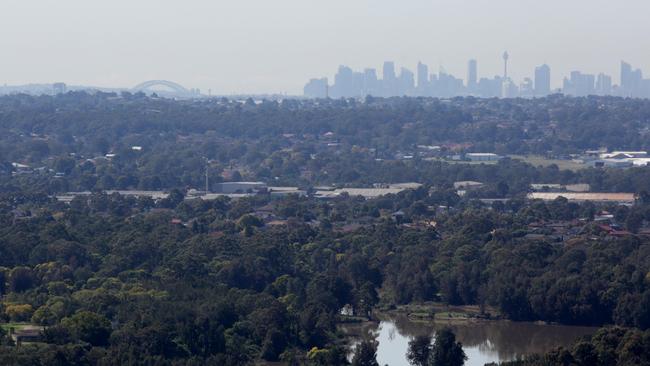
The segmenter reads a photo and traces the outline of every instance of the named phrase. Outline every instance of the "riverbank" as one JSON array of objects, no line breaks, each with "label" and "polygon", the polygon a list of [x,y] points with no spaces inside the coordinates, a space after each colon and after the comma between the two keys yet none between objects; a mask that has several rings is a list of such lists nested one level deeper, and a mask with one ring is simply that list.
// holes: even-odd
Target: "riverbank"
[{"label": "riverbank", "polygon": [[438,302],[424,302],[401,305],[390,307],[378,307],[373,310],[370,318],[360,316],[344,315],[340,315],[338,323],[346,338],[351,336],[356,337],[366,334],[368,329],[375,327],[382,321],[388,319],[399,318],[408,320],[410,322],[419,323],[460,324],[478,322],[501,321],[508,321],[495,308],[487,306],[471,305],[454,306]]},{"label": "riverbank", "polygon": [[480,321],[501,320],[505,319],[496,308],[488,306],[471,305],[455,306],[437,302],[427,302],[423,303],[418,303],[403,305],[391,308],[376,308],[375,315],[383,314],[384,316],[405,316],[412,321],[420,321],[459,322]]}]

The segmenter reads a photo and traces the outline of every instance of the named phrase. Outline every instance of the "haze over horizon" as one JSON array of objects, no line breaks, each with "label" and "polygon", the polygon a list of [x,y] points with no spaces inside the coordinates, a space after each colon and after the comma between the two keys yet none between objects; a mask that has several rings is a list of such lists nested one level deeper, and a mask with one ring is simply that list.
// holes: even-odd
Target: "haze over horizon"
[{"label": "haze over horizon", "polygon": [[552,86],[559,87],[562,77],[575,70],[593,73],[603,72],[612,75],[615,83],[619,82],[619,62],[624,59],[636,67],[650,70],[650,41],[641,36],[650,32],[650,24],[645,19],[650,3],[640,0],[614,2],[601,0],[547,1],[518,0],[482,1],[435,1],[413,0],[407,4],[384,0],[332,1],[322,2],[283,0],[272,2],[259,0],[233,1],[192,0],[184,2],[144,0],[133,2],[122,0],[108,2],[73,0],[62,2],[9,0],[4,3],[0,18],[0,41],[0,84],[12,85],[55,82],[108,87],[129,87],[150,79],[166,79],[213,94],[251,93],[278,93],[301,94],[304,83],[310,78],[326,75],[331,79],[341,63],[356,69],[371,67],[380,70],[384,60],[395,61],[396,65],[414,70],[418,60],[429,64],[433,73],[440,67],[464,80],[468,58],[477,58],[479,75],[490,77],[503,71],[501,55],[506,49],[510,54],[509,72],[516,81],[532,75],[535,66],[546,63],[552,67]]}]

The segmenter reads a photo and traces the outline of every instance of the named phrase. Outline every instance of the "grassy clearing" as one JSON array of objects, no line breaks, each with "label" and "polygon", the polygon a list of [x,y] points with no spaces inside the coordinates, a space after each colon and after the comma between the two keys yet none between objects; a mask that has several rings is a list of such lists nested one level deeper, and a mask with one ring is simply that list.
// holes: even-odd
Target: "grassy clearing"
[{"label": "grassy clearing", "polygon": [[431,161],[442,162],[450,164],[455,164],[476,165],[482,165],[480,164],[489,165],[494,165],[498,164],[498,161],[472,161],[456,160],[452,160],[441,158],[427,158],[425,160],[427,161]]},{"label": "grassy clearing", "polygon": [[6,331],[9,331],[10,328],[14,328],[16,330],[20,330],[26,328],[30,328],[38,326],[36,325],[31,323],[19,322],[11,322],[9,323],[2,323],[0,324],[0,328],[1,328]]},{"label": "grassy clearing", "polygon": [[545,157],[537,155],[508,155],[510,158],[522,161],[530,164],[537,167],[538,166],[546,167],[554,164],[557,165],[560,170],[570,170],[574,171],[587,168],[587,166],[570,160],[556,159],[549,159]]},{"label": "grassy clearing", "polygon": [[436,313],[435,316],[435,320],[466,320],[470,318],[469,314],[465,313],[455,312],[442,312],[440,313]]},{"label": "grassy clearing", "polygon": [[409,319],[414,320],[428,320],[435,319],[437,314],[436,314],[429,312],[412,312],[407,315]]},{"label": "grassy clearing", "polygon": [[447,320],[451,319],[460,320],[471,318],[483,318],[486,314],[491,318],[495,319],[500,317],[498,310],[490,306],[485,306],[482,311],[478,305],[474,305],[452,306],[437,302],[427,302],[423,303],[417,303],[405,305],[400,305],[396,308],[386,312],[398,313],[406,315],[410,318],[415,319],[424,319]]}]

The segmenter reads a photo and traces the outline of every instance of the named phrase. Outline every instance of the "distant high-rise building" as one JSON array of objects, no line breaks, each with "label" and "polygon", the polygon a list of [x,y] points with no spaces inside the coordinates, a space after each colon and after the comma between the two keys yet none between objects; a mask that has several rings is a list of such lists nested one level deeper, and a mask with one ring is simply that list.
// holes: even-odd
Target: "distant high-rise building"
[{"label": "distant high-rise building", "polygon": [[413,95],[415,86],[414,87],[415,81],[413,72],[407,69],[402,67],[400,73],[398,85],[398,95],[402,96],[407,95]]},{"label": "distant high-rise building", "polygon": [[432,72],[429,76],[429,86],[427,91],[426,92],[426,96],[437,96],[438,91],[440,83],[439,80],[438,74]]},{"label": "distant high-rise building", "polygon": [[640,96],[640,90],[643,78],[642,71],[639,69],[633,70],[631,65],[627,62],[621,61],[621,85],[620,83],[622,94],[625,96]]},{"label": "distant high-rise building", "polygon": [[582,83],[579,90],[580,94],[585,95],[591,95],[595,94],[595,75],[591,74],[583,74],[581,79]]},{"label": "distant high-rise building", "polygon": [[354,73],[352,69],[346,66],[341,65],[335,77],[335,81],[330,91],[330,96],[334,98],[349,97],[355,95],[355,80]]},{"label": "distant high-rise building", "polygon": [[417,88],[419,89],[420,93],[424,92],[428,86],[429,82],[429,75],[428,66],[420,62],[419,61],[417,68]]},{"label": "distant high-rise building", "polygon": [[508,65],[509,55],[507,51],[505,51],[502,57],[503,57],[504,63],[504,79],[508,79]]},{"label": "distant high-rise building", "polygon": [[533,81],[529,78],[524,78],[524,79],[520,85],[519,90],[519,97],[529,98],[534,96],[535,92],[534,93]]},{"label": "distant high-rise building", "polygon": [[636,96],[643,98],[650,98],[650,79],[641,79],[639,84],[638,91],[638,95]]},{"label": "distant high-rise building", "polygon": [[394,62],[386,61],[383,66],[383,80],[386,81],[395,80],[396,78],[395,66]]},{"label": "distant high-rise building", "polygon": [[383,91],[382,95],[388,97],[397,95],[398,91],[397,78],[395,70],[395,66],[394,62],[386,61],[383,66],[383,78],[382,83],[383,87]]},{"label": "distant high-rise building", "polygon": [[435,96],[446,98],[461,95],[465,89],[463,80],[455,77],[441,70],[436,84],[435,91]]},{"label": "distant high-rise building", "polygon": [[349,96],[354,97],[366,96],[365,89],[365,74],[362,72],[353,72],[352,79],[352,88],[351,88]]},{"label": "distant high-rise building", "polygon": [[590,74],[583,74],[578,71],[572,71],[569,79],[565,78],[563,85],[563,93],[568,95],[579,96],[586,96],[595,94],[595,76]]},{"label": "distant high-rise building", "polygon": [[475,91],[477,86],[478,80],[477,66],[477,62],[475,59],[471,59],[468,61],[467,80],[467,87],[471,93],[472,92]]},{"label": "distant high-rise building", "polygon": [[478,85],[478,93],[480,97],[487,98],[500,97],[502,92],[502,80],[500,76],[496,76],[492,79],[488,78],[480,78]]},{"label": "distant high-rise building", "polygon": [[364,93],[362,94],[376,96],[380,94],[379,82],[377,76],[376,70],[369,68],[364,70]]},{"label": "distant high-rise building", "polygon": [[305,96],[311,98],[328,98],[328,79],[324,78],[318,79],[314,78],[309,81],[305,86],[303,90]]},{"label": "distant high-rise building", "polygon": [[515,98],[517,97],[519,93],[519,89],[515,84],[510,78],[507,78],[503,80],[502,84],[501,97],[506,98]]},{"label": "distant high-rise building", "polygon": [[597,76],[596,83],[596,93],[599,95],[610,95],[612,92],[612,78],[609,76],[602,73],[601,73]]},{"label": "distant high-rise building", "polygon": [[620,72],[620,84],[622,88],[627,88],[631,86],[631,80],[632,68],[630,64],[625,62],[626,61],[621,61]]},{"label": "distant high-rise building", "polygon": [[551,82],[550,67],[545,64],[540,66],[535,69],[534,86],[534,94],[538,97],[542,97],[550,94],[551,89],[550,84]]}]

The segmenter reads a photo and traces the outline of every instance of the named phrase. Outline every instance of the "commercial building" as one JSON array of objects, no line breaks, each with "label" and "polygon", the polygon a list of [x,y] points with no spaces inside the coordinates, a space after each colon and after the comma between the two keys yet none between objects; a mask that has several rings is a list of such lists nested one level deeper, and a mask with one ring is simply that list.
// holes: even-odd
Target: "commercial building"
[{"label": "commercial building", "polygon": [[260,190],[268,188],[267,187],[266,183],[262,182],[224,182],[215,184],[215,193],[224,193],[228,194],[235,193],[253,193]]},{"label": "commercial building", "polygon": [[429,75],[428,66],[420,62],[419,61],[417,68],[417,87],[421,95],[425,94],[429,86]]},{"label": "commercial building", "polygon": [[535,97],[542,97],[550,94],[551,90],[551,80],[550,67],[545,64],[540,66],[535,69],[534,85]]},{"label": "commercial building", "polygon": [[601,95],[611,95],[612,91],[612,80],[611,76],[606,75],[602,73],[601,73],[597,75],[596,84],[596,94]]},{"label": "commercial building", "polygon": [[649,154],[645,151],[612,151],[614,152],[600,154],[600,159],[620,159],[641,158],[647,158]]},{"label": "commercial building", "polygon": [[[585,153],[584,162],[587,165],[594,167],[602,167],[625,168],[635,166],[647,166],[650,161],[647,151],[615,151],[611,152],[601,151],[588,152]],[[593,157],[597,155],[597,159]]]},{"label": "commercial building", "polygon": [[533,192],[528,195],[529,199],[533,200],[537,199],[547,201],[552,201],[560,197],[563,197],[570,201],[581,202],[587,201],[607,203],[630,204],[634,204],[635,200],[635,195],[632,193],[588,193],[566,192]]},{"label": "commercial building", "polygon": [[454,189],[461,190],[466,190],[477,189],[482,187],[485,185],[481,182],[473,181],[456,181],[458,182],[454,182],[453,187],[454,185]]},{"label": "commercial building", "polygon": [[563,92],[568,95],[579,96],[586,96],[595,94],[595,76],[591,74],[584,74],[578,71],[573,71],[570,75],[570,79],[565,78],[563,84]]},{"label": "commercial building", "polygon": [[[129,190],[108,190],[103,193],[110,195],[116,194],[127,197],[134,197],[139,198],[144,197],[153,199],[155,201],[161,200],[166,198],[169,196],[169,192],[159,191],[151,191]],[[93,193],[89,191],[82,191],[78,192],[70,192],[56,196],[57,200],[65,203],[69,203],[76,197],[83,196],[81,197],[93,195]]]},{"label": "commercial building", "polygon": [[328,186],[327,189],[317,190],[314,195],[317,198],[328,199],[337,198],[346,195],[353,197],[360,196],[367,199],[371,199],[390,194],[397,194],[406,190],[412,189],[416,189],[422,186],[420,183],[401,183],[399,184],[376,184],[375,186],[381,188],[346,188],[330,189]]},{"label": "commercial building", "polygon": [[472,59],[468,61],[467,79],[467,87],[469,92],[472,93],[476,91],[477,90],[478,82],[478,78],[477,61],[474,59]]},{"label": "commercial building", "polygon": [[606,167],[617,168],[626,168],[634,166],[633,162],[626,159],[599,159],[588,162],[588,165],[593,167],[600,168]]},{"label": "commercial building", "polygon": [[305,86],[303,91],[305,96],[311,98],[328,98],[328,78],[321,78],[319,79],[311,79]]},{"label": "commercial building", "polygon": [[268,191],[271,196],[276,197],[281,197],[291,195],[306,196],[307,192],[304,190],[302,190],[297,187],[267,187]]},{"label": "commercial building", "polygon": [[471,161],[497,161],[503,158],[499,155],[492,153],[468,153],[464,156]]}]

